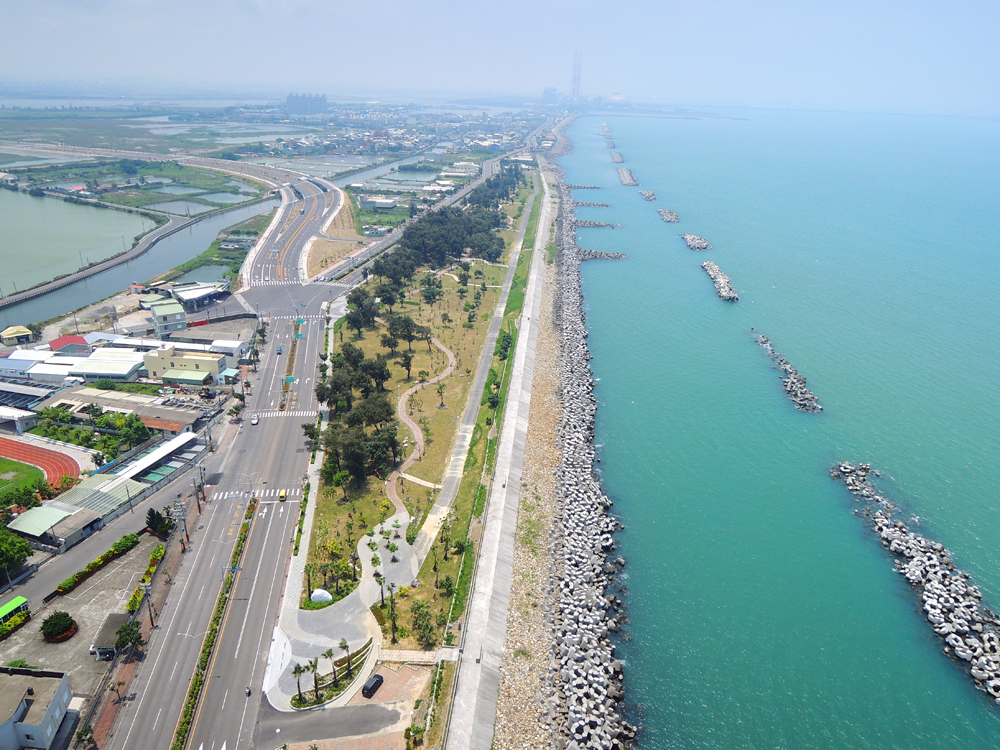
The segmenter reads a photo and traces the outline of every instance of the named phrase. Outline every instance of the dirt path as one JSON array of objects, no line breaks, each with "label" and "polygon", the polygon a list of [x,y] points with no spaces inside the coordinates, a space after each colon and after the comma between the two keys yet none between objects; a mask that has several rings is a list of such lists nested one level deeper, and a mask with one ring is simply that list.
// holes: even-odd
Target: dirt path
[{"label": "dirt path", "polygon": [[433,378],[422,383],[418,383],[403,393],[397,404],[397,417],[410,428],[415,440],[416,445],[410,455],[397,470],[392,473],[387,481],[387,496],[394,505],[397,512],[407,513],[405,506],[399,498],[396,489],[396,482],[401,473],[405,473],[408,468],[413,465],[423,452],[424,446],[424,439],[422,430],[409,416],[406,408],[410,397],[424,387],[438,382],[449,376],[455,368],[456,360],[452,352],[445,347],[437,338],[433,338],[431,342],[448,357],[449,363],[446,369]]}]

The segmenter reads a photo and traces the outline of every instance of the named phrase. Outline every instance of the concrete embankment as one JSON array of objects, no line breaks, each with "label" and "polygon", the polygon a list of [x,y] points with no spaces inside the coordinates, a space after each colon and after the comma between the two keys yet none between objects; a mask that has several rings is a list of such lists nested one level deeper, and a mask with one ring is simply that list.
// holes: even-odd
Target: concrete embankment
[{"label": "concrete embankment", "polygon": [[818,402],[818,398],[806,386],[806,378],[800,374],[780,353],[775,350],[767,337],[761,334],[756,337],[757,342],[765,351],[772,360],[776,363],[777,367],[785,376],[782,380],[783,387],[788,397],[799,411],[818,412],[824,409]]},{"label": "concrete embankment", "polygon": [[657,213],[660,215],[664,222],[671,223],[676,223],[680,221],[679,217],[677,213],[671,210],[665,209],[657,209]]},{"label": "concrete embankment", "polygon": [[580,274],[581,255],[576,243],[576,228],[572,198],[566,185],[559,181],[560,217],[558,236],[556,324],[560,333],[562,412],[560,432],[561,456],[556,489],[560,510],[553,547],[555,600],[553,618],[555,662],[548,720],[569,750],[608,748],[620,750],[631,745],[637,730],[621,717],[620,702],[624,698],[622,662],[618,661],[608,634],[619,630],[624,619],[622,602],[614,593],[616,578],[626,563],[621,557],[612,558],[617,543],[612,534],[622,526],[609,513],[611,502],[595,477],[594,421],[597,407],[590,368]]},{"label": "concrete embankment", "polygon": [[867,505],[857,514],[867,517],[883,545],[895,556],[894,567],[920,594],[924,613],[935,632],[945,643],[944,652],[966,667],[977,688],[991,696],[996,706],[1000,707],[1000,616],[983,605],[981,589],[971,583],[970,575],[957,568],[949,551],[944,546],[910,530],[904,522],[892,518],[898,507],[881,494],[869,480],[869,476],[880,476],[867,464],[852,465],[848,462],[841,462],[830,469],[831,478],[842,480],[855,499]]},{"label": "concrete embankment", "polygon": [[691,233],[686,233],[681,235],[682,238],[689,248],[696,251],[702,251],[712,249],[713,246],[705,239]]},{"label": "concrete embankment", "polygon": [[735,290],[732,286],[728,277],[715,263],[709,261],[700,265],[708,274],[713,281],[719,297],[726,301],[738,301],[738,296]]},{"label": "concrete embankment", "polygon": [[627,186],[638,186],[639,184],[631,170],[627,168],[618,168],[618,173],[621,184]]},{"label": "concrete embankment", "polygon": [[621,153],[617,152],[618,151],[613,151],[611,155],[614,163],[625,163],[625,160]]}]

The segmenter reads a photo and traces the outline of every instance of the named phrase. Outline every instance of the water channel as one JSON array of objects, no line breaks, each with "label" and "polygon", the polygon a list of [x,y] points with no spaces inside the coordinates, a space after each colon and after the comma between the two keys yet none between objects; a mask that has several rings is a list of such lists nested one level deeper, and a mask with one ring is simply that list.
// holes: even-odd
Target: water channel
[{"label": "water channel", "polygon": [[[195,257],[206,250],[221,230],[270,210],[278,204],[278,199],[270,199],[263,202],[237,208],[212,216],[179,231],[154,244],[147,252],[135,259],[96,275],[71,284],[56,291],[0,310],[0,329],[15,324],[19,325],[46,320],[66,313],[123,291],[131,284],[144,281]],[[130,216],[123,213],[107,210],[100,214]],[[57,202],[71,208],[85,208],[78,206]],[[0,198],[7,195],[7,191],[0,191]]]}]

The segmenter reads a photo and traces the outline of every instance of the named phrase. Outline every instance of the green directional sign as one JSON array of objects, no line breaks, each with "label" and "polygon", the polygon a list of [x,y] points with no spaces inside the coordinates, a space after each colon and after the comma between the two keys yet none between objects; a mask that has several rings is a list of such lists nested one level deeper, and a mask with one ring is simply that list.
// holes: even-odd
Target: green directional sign
[{"label": "green directional sign", "polygon": [[296,320],[296,324],[301,325],[305,322],[304,321],[301,317]]},{"label": "green directional sign", "polygon": [[302,334],[301,333],[297,333],[296,335],[295,333],[295,338],[298,339],[302,338]]},{"label": "green directional sign", "polygon": [[290,384],[294,382],[296,378],[293,376],[286,376],[285,381]]}]

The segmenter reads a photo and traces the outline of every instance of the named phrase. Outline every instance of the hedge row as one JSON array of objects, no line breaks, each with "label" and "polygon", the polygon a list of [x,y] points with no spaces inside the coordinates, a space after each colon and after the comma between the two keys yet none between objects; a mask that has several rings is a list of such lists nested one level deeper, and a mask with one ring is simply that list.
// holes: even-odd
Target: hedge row
[{"label": "hedge row", "polygon": [[[145,584],[150,583],[159,563],[162,559],[165,553],[165,549],[164,545],[160,544],[152,552],[149,559],[149,564],[144,574],[140,580],[140,584]],[[137,611],[143,598],[143,591],[141,585],[135,589],[126,606],[126,611],[130,613]]]},{"label": "hedge row", "polygon": [[22,612],[13,616],[6,622],[0,625],[0,641],[6,638],[13,633],[30,620],[31,616],[31,612]]},{"label": "hedge row", "polygon": [[310,489],[310,485],[307,484],[303,490],[303,499],[300,504],[300,516],[298,522],[298,527],[294,544],[293,552],[293,556],[297,556],[299,552],[300,542],[307,508]]},{"label": "hedge row", "polygon": [[113,544],[110,549],[87,565],[84,570],[79,571],[58,585],[56,591],[60,594],[67,594],[96,572],[115,559],[125,554],[139,543],[139,535],[130,533],[123,536]]},{"label": "hedge row", "polygon": [[[202,645],[197,669],[190,685],[181,718],[171,745],[171,750],[184,750],[204,681],[204,677],[218,634],[220,624],[233,580],[232,574],[226,576],[214,610],[211,622]],[[257,502],[255,498],[249,502],[245,516],[245,520],[241,527],[231,558],[231,566],[235,567],[239,562],[249,531],[250,524]]]}]

